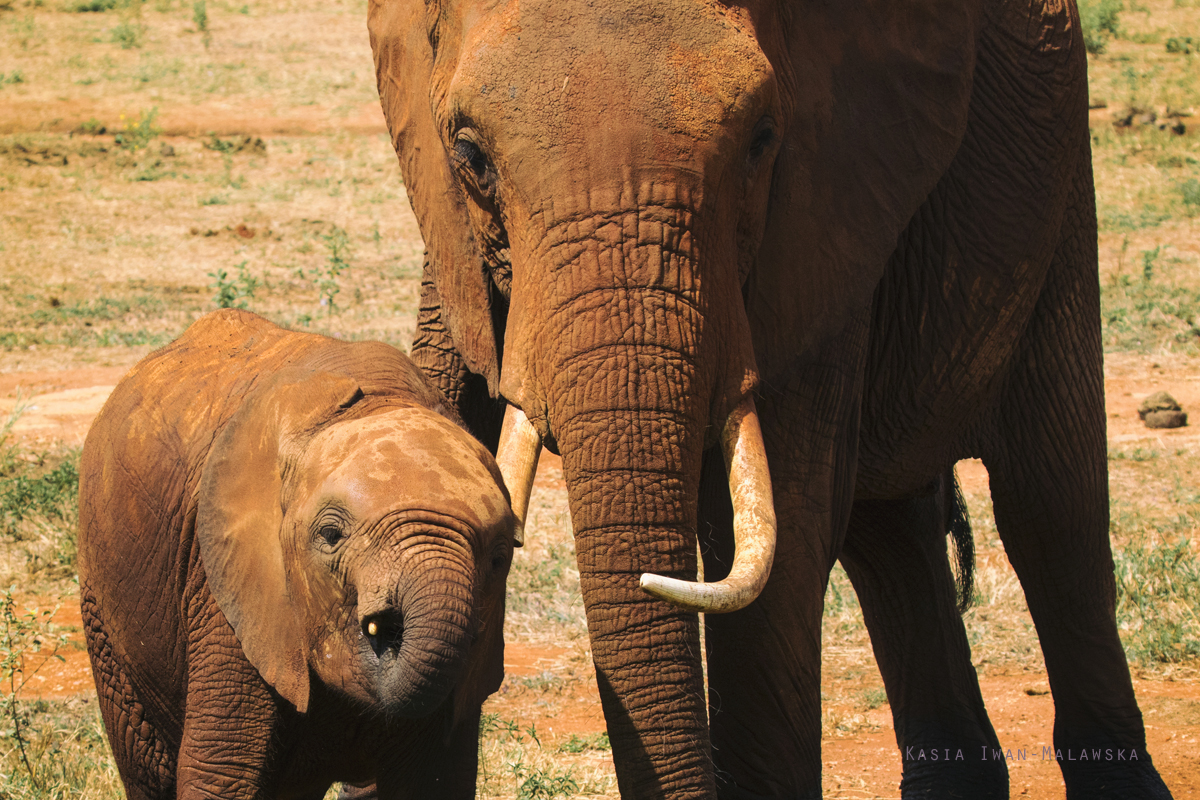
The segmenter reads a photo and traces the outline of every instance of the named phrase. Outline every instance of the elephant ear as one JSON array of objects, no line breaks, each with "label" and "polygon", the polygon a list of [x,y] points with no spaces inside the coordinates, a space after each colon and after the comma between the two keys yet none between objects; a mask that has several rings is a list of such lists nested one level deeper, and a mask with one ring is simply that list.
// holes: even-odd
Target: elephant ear
[{"label": "elephant ear", "polygon": [[794,107],[784,109],[787,130],[775,165],[766,232],[744,291],[762,378],[769,381],[790,367],[795,353],[810,350],[823,339],[840,331],[846,319],[866,307],[905,226],[952,162],[967,125],[980,14],[976,0],[846,0],[837,3],[805,0],[788,5],[782,25],[758,26],[769,38],[763,44],[784,86],[796,87]]},{"label": "elephant ear", "polygon": [[302,713],[307,710],[309,687],[306,638],[301,604],[290,593],[282,533],[284,514],[282,506],[284,447],[298,435],[309,433],[362,396],[358,383],[343,375],[292,368],[283,371],[250,392],[215,440],[202,472],[197,508],[196,534],[209,588],[218,606],[232,626],[245,655],[267,683]]},{"label": "elephant ear", "polygon": [[368,27],[382,107],[412,205],[429,256],[428,261],[446,325],[457,348],[471,371],[484,377],[493,396],[498,392],[499,362],[491,312],[489,278],[471,220],[466,198],[454,177],[451,164],[430,108],[434,54],[429,40],[439,27],[426,21],[439,19],[436,3],[428,15],[424,0],[369,0]]}]

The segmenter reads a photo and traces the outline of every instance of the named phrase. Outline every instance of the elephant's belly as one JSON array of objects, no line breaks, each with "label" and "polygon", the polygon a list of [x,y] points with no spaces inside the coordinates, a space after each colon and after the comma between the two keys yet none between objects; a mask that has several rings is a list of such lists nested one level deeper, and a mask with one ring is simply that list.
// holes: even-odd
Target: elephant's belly
[{"label": "elephant's belly", "polygon": [[[959,459],[978,456],[979,441],[991,420],[991,414],[1002,395],[1006,378],[1036,303],[1041,280],[1021,284],[1008,274],[989,291],[978,280],[973,288],[984,296],[975,302],[952,308],[928,303],[921,326],[879,325],[873,330],[862,399],[856,496],[860,499],[896,499],[922,492],[929,484]],[[1003,299],[994,304],[986,303],[986,297]]]}]

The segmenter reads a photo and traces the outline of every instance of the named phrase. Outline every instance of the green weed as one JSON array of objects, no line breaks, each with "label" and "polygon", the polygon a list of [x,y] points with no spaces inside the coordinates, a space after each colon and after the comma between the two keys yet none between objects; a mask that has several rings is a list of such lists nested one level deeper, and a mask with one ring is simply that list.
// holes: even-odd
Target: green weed
[{"label": "green weed", "polygon": [[824,613],[824,627],[827,635],[840,640],[855,634],[859,634],[866,630],[857,596],[841,564],[836,564],[830,574],[825,598]]},{"label": "green weed", "polygon": [[1154,261],[1143,262],[1143,281],[1133,281],[1126,275],[1104,284],[1101,291],[1101,319],[1105,345],[1107,349],[1147,352],[1157,348],[1179,346],[1190,348],[1200,345],[1200,290],[1156,283],[1146,279],[1146,269],[1153,277]]},{"label": "green weed", "polygon": [[1195,178],[1191,178],[1178,184],[1178,188],[1180,192],[1185,209],[1185,213],[1189,216],[1193,216],[1200,212],[1200,181]]},{"label": "green weed", "polygon": [[1163,245],[1158,245],[1151,251],[1142,251],[1143,273],[1143,281],[1147,283],[1151,282],[1153,278],[1154,265],[1162,250]]},{"label": "green weed", "polygon": [[[543,750],[537,730],[533,725],[521,726],[516,721],[503,718],[496,714],[483,714],[480,723],[479,794],[485,796],[500,794],[515,796],[516,800],[551,800],[558,797],[573,797],[582,793],[593,794],[600,787],[583,784],[570,767],[562,768],[553,761],[553,754]],[[577,753],[589,748],[581,746],[579,750],[558,750],[564,752]]]},{"label": "green weed", "polygon": [[888,703],[886,692],[882,687],[876,687],[863,690],[859,695],[858,702],[859,707],[863,710],[873,710],[882,706]]},{"label": "green weed", "polygon": [[1098,225],[1101,232],[1115,231],[1124,232],[1133,232],[1159,226],[1172,217],[1170,212],[1151,204],[1140,206],[1134,213],[1121,210],[1101,209],[1099,214]]},{"label": "green weed", "polygon": [[327,259],[324,265],[307,270],[298,270],[298,277],[307,278],[318,291],[319,303],[326,310],[326,316],[330,316],[335,312],[336,298],[341,290],[339,277],[350,268],[347,258],[349,247],[349,239],[344,229],[335,225],[330,233],[320,236],[328,251]]},{"label": "green weed", "polygon": [[133,119],[127,119],[123,113],[120,118],[123,127],[121,131],[115,134],[114,141],[116,145],[126,150],[135,151],[146,148],[154,138],[160,134],[161,130],[155,123],[159,110],[155,107],[149,110],[141,112]]},{"label": "green weed", "polygon": [[107,743],[94,698],[80,698],[69,700],[23,700],[22,710],[28,721],[28,752],[37,772],[37,784],[32,781],[19,760],[19,751],[14,747],[0,758],[0,771],[7,777],[3,793],[7,800],[123,800],[125,794]]},{"label": "green weed", "polygon": [[65,11],[77,13],[101,13],[114,9],[117,5],[116,0],[79,0],[78,2],[68,3],[63,7]]},{"label": "green weed", "polygon": [[13,594],[14,586],[0,594],[0,623],[3,627],[0,637],[0,683],[4,684],[0,698],[0,715],[4,720],[5,728],[0,734],[13,741],[26,777],[36,791],[45,791],[45,781],[42,774],[40,753],[34,751],[31,736],[31,719],[25,703],[19,699],[19,695],[28,683],[45,664],[54,659],[64,660],[57,652],[66,642],[66,635],[53,636],[50,632],[50,620],[55,610],[33,610],[18,615]]},{"label": "green weed", "polygon": [[111,42],[118,45],[123,49],[142,48],[146,29],[144,25],[137,21],[130,19],[123,20],[111,29],[110,36]]},{"label": "green weed", "polygon": [[250,301],[254,299],[255,293],[261,284],[260,280],[246,270],[247,261],[243,261],[234,268],[239,271],[236,277],[230,278],[226,270],[222,269],[207,274],[215,280],[209,287],[216,290],[213,301],[219,309],[230,308],[247,309]]},{"label": "green weed", "polygon": [[559,745],[558,749],[560,753],[576,754],[588,751],[598,751],[605,752],[611,750],[611,743],[607,732],[600,732],[584,736],[572,734],[567,741]]},{"label": "green weed", "polygon": [[93,117],[82,123],[77,130],[80,134],[96,136],[106,133],[106,126]]},{"label": "green weed", "polygon": [[266,144],[261,138],[248,136],[234,137],[230,139],[223,139],[215,134],[210,134],[209,139],[202,144],[207,149],[222,153],[239,153],[246,151],[259,155],[266,155]]},{"label": "green weed", "polygon": [[1119,461],[1126,460],[1140,463],[1154,460],[1160,458],[1161,452],[1152,448],[1136,447],[1131,450],[1124,450],[1116,448],[1110,448],[1108,452],[1108,461]]},{"label": "green weed", "polygon": [[78,492],[78,468],[80,451],[77,447],[63,451],[32,453],[10,441],[11,433],[24,408],[19,404],[0,430],[0,539],[20,544],[24,551],[26,570],[31,573],[45,572],[53,578],[73,574],[77,550]]},{"label": "green weed", "polygon": [[206,49],[210,46],[211,40],[211,33],[209,30],[209,20],[206,0],[195,0],[192,7],[193,13],[192,18],[198,32],[202,33],[203,43]]},{"label": "green weed", "polygon": [[524,769],[514,768],[514,776],[521,781],[516,794],[517,800],[551,800],[557,797],[572,797],[579,792],[580,787],[571,770],[560,770],[552,767],[548,768],[533,767]]},{"label": "green weed", "polygon": [[1088,53],[1099,54],[1104,52],[1110,39],[1119,38],[1120,34],[1118,15],[1124,8],[1123,0],[1080,0],[1078,5],[1085,47]]},{"label": "green weed", "polygon": [[1179,538],[1173,543],[1141,534],[1113,554],[1117,588],[1117,620],[1127,654],[1133,660],[1145,662],[1177,662],[1200,656],[1200,564],[1188,538]]},{"label": "green weed", "polygon": [[536,675],[530,676],[515,676],[509,680],[513,685],[544,692],[554,689],[559,689],[564,686],[566,682],[564,678],[551,671],[547,670]]}]

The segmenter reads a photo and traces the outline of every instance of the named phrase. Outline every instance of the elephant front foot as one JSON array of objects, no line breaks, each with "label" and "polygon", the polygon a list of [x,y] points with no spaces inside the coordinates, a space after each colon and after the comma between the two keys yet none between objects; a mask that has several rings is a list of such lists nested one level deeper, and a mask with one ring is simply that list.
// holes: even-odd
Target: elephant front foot
[{"label": "elephant front foot", "polygon": [[1149,753],[1143,748],[1120,748],[1108,745],[1074,749],[1058,748],[1054,756],[1059,760],[1067,790],[1067,800],[1171,800],[1172,795],[1153,765]]},{"label": "elephant front foot", "polygon": [[903,772],[901,783],[901,797],[905,800],[920,798],[959,798],[975,800],[1006,800],[1009,796],[1009,781],[1007,767],[1007,754],[992,745],[959,743],[951,746],[933,746],[907,745],[902,748]]}]

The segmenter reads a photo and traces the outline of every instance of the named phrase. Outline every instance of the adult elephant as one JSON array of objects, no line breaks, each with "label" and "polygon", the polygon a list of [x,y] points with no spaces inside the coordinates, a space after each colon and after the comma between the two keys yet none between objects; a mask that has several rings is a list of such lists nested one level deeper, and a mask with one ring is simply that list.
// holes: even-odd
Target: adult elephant
[{"label": "adult elephant", "polygon": [[[371,0],[369,25],[381,100],[428,252],[414,359],[436,380],[479,436],[496,447],[506,403],[508,470],[527,480],[540,441],[562,453],[593,655],[623,797],[820,797],[820,623],[828,570],[840,557],[858,590],[905,754],[945,752],[951,760],[905,760],[904,796],[1007,797],[1005,764],[978,755],[998,746],[970,661],[945,547],[949,469],[958,458],[981,455],[989,470],[998,526],[1039,630],[1056,705],[1055,745],[1065,753],[1099,749],[1102,760],[1061,764],[1071,797],[1169,797],[1144,748],[1144,731],[1114,621],[1093,195],[1087,122],[1086,63],[1074,4],[1023,0],[873,0],[719,3],[701,0]],[[698,617],[639,588],[644,573],[657,592],[694,609],[732,610],[753,598],[770,564],[770,488],[779,524],[774,566],[757,602],[725,616],[707,616],[708,698],[703,691]],[[696,577],[698,534],[707,578],[730,577],[698,591],[677,581]],[[717,441],[724,440],[733,492],[727,491]]]}]

